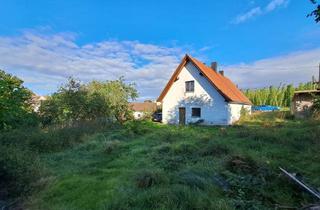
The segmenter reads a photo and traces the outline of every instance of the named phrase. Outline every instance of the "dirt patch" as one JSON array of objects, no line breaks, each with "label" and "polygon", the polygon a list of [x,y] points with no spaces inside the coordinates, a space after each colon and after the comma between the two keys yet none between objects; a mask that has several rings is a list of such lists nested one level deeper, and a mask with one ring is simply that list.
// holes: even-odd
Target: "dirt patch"
[{"label": "dirt patch", "polygon": [[229,158],[226,162],[226,168],[230,171],[234,173],[245,173],[256,174],[258,169],[259,168],[257,164],[252,158],[244,156],[242,156],[236,155],[238,156],[233,156]]}]

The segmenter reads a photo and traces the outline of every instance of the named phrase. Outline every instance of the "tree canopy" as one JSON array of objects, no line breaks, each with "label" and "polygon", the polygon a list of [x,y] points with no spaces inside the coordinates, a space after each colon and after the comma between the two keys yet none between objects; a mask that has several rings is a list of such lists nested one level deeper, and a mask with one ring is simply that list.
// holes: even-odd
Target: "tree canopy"
[{"label": "tree canopy", "polygon": [[69,78],[67,83],[59,88],[59,90],[46,100],[42,104],[40,108],[40,114],[44,125],[55,123],[71,123],[83,120],[93,120],[101,118],[122,122],[130,117],[129,101],[135,99],[138,95],[136,90],[133,84],[126,84],[123,78],[119,78],[118,80],[108,81],[93,81],[88,84],[83,84],[79,81],[73,78]]},{"label": "tree canopy", "polygon": [[23,81],[17,77],[9,74],[2,70],[0,70],[0,129],[7,129],[14,128],[18,127],[22,125],[31,125],[35,123],[35,116],[33,115],[33,111],[31,103],[32,92],[23,86]]}]

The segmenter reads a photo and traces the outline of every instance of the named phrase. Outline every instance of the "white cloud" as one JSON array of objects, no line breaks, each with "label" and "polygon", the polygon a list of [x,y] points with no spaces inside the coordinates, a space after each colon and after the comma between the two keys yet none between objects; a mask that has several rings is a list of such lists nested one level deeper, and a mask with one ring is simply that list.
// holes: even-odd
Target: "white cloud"
[{"label": "white cloud", "polygon": [[135,82],[139,91],[141,96],[145,98],[151,97],[155,98],[160,92],[173,70],[179,62],[184,53],[182,49],[174,47],[167,47],[141,43],[137,41],[105,41],[97,43],[93,43],[80,46],[76,44],[74,37],[67,34],[44,35],[29,31],[20,36],[12,37],[0,37],[0,68],[6,70],[19,76],[27,82],[25,83],[36,92],[43,93],[49,93],[55,91],[57,86],[63,83],[68,76],[74,76],[86,82],[93,79],[106,80],[116,79],[123,75],[127,81]]},{"label": "white cloud", "polygon": [[262,11],[260,7],[256,7],[247,12],[238,16],[234,21],[235,24],[238,24],[244,22],[253,17],[258,15],[262,14]]},{"label": "white cloud", "polygon": [[290,2],[287,0],[273,0],[266,6],[265,10],[266,12],[270,12],[281,6],[288,6],[286,5]]},{"label": "white cloud", "polygon": [[[155,99],[164,87],[173,72],[186,52],[183,48],[162,46],[142,43],[137,41],[106,41],[82,45],[76,44],[74,36],[63,34],[43,35],[31,32],[26,32],[20,36],[12,37],[0,37],[0,68],[21,77],[32,90],[38,93],[51,93],[57,89],[57,86],[65,82],[67,77],[72,75],[86,82],[93,79],[106,80],[116,79],[123,75],[128,82],[135,82],[140,93],[140,99]],[[312,76],[318,74],[318,62],[320,62],[320,48],[306,51],[294,52],[287,55],[260,60],[250,63],[243,63],[227,66],[223,66],[227,76],[242,88],[254,88],[272,85],[278,85],[281,83],[295,83],[310,81]],[[193,55],[201,60],[203,56]]]},{"label": "white cloud", "polygon": [[238,15],[238,16],[231,22],[235,24],[239,24],[244,22],[254,17],[258,16],[271,12],[276,9],[280,7],[285,7],[288,5],[289,1],[290,0],[272,0],[264,7],[258,6],[249,10],[249,11],[243,14]]},{"label": "white cloud", "polygon": [[311,81],[313,75],[318,79],[318,67],[320,60],[320,48],[316,49],[305,51],[294,52],[287,55],[276,57],[259,60],[251,63],[242,63],[228,66],[224,66],[226,76],[230,77],[232,80],[242,88],[255,88],[266,87],[272,85],[277,86],[281,84],[296,84],[303,82]]}]

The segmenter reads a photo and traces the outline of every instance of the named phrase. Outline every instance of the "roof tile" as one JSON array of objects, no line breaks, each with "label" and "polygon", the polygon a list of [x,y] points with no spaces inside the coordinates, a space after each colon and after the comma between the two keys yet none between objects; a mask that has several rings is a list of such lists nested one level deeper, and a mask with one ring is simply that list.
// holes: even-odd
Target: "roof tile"
[{"label": "roof tile", "polygon": [[252,104],[250,100],[241,92],[231,80],[217,72],[212,69],[196,59],[188,55],[186,55],[183,59],[181,63],[178,67],[174,73],[166,86],[160,95],[158,99],[158,101],[162,101],[164,97],[170,88],[173,83],[175,79],[179,74],[182,69],[186,64],[190,60],[207,78],[211,83],[221,94],[226,100],[230,102],[248,104]]}]

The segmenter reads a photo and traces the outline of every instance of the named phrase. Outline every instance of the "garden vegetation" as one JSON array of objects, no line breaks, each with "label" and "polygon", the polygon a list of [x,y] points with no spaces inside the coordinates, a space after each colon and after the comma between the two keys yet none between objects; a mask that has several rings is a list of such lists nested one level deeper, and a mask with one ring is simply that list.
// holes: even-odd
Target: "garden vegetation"
[{"label": "garden vegetation", "polygon": [[[144,121],[132,121],[128,102],[138,96],[133,84],[128,84],[122,79],[102,82],[96,81],[84,84],[72,78],[55,93],[42,103],[38,113],[33,113],[30,102],[31,93],[23,85],[22,81],[2,71],[1,78],[1,103],[0,164],[0,205],[8,209],[87,209],[273,209],[277,206],[301,207],[316,202],[313,197],[290,182],[279,170],[279,165],[291,172],[299,172],[307,183],[315,187],[320,187],[320,180],[318,174],[320,170],[320,128],[318,119],[309,119],[304,121],[292,119],[288,112],[274,112],[250,115],[245,114],[236,126],[228,127],[171,126]],[[18,108],[12,110],[9,104]]]}]

